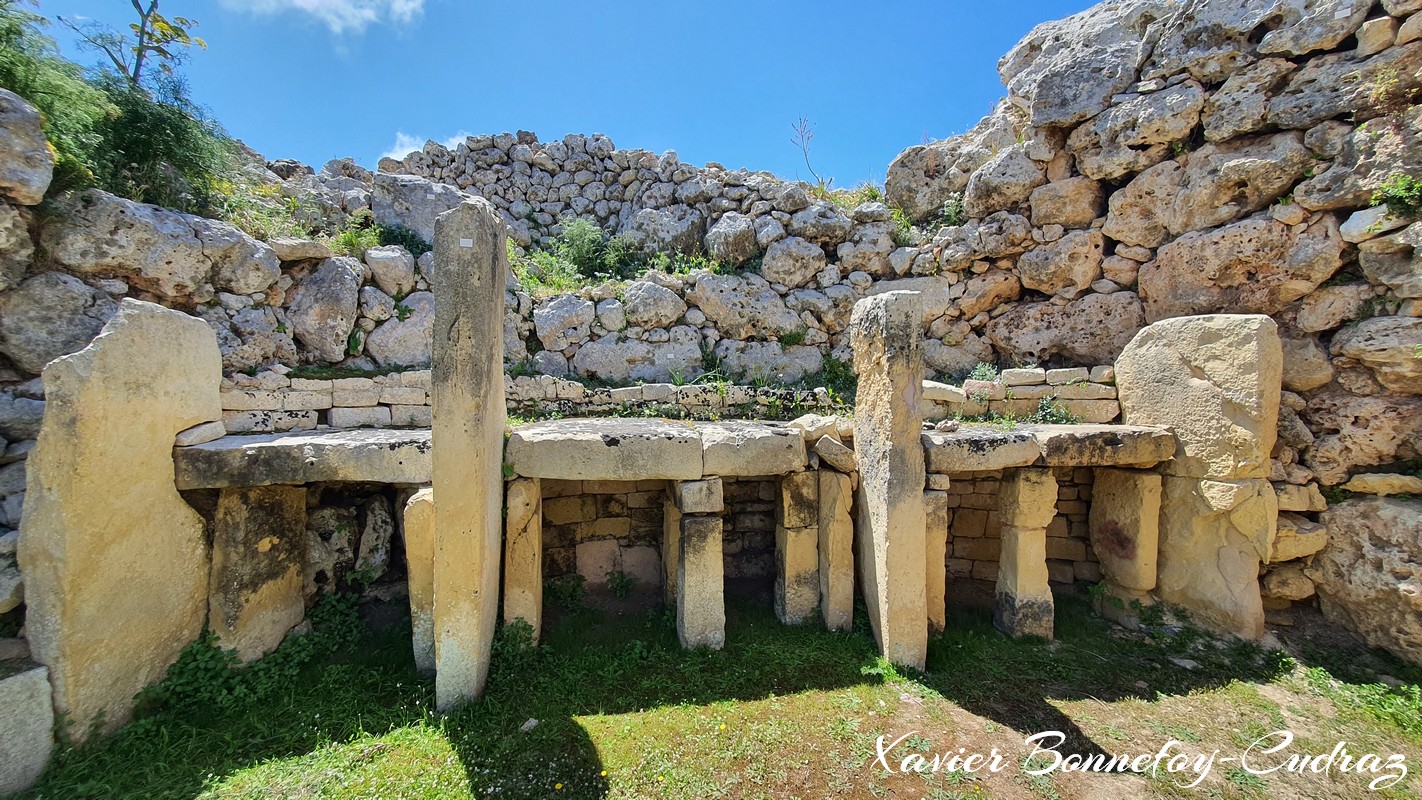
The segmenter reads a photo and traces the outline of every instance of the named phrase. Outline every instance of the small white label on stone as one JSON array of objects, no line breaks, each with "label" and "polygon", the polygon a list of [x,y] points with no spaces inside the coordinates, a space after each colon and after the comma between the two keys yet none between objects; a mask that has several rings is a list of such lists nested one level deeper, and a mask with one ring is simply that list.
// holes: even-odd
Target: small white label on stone
[{"label": "small white label on stone", "polygon": [[436,195],[432,192],[428,193],[427,194],[427,199],[432,200],[436,199]]},{"label": "small white label on stone", "polygon": [[471,248],[475,245],[472,239],[462,238],[458,241],[461,248]]}]

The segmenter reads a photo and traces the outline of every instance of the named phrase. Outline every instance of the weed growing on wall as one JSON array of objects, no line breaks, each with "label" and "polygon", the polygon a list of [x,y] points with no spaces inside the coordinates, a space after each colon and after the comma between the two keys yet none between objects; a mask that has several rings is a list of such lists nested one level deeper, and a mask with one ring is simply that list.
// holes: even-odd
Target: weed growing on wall
[{"label": "weed growing on wall", "polygon": [[1399,217],[1417,216],[1422,210],[1422,181],[1406,173],[1392,173],[1374,194],[1371,200],[1373,206],[1386,205],[1389,214]]}]

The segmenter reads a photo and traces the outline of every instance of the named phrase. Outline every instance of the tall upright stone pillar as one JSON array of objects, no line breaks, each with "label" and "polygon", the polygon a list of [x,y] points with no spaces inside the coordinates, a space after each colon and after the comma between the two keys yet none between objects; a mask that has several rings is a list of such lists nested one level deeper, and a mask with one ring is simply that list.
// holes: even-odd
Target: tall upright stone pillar
[{"label": "tall upright stone pillar", "polygon": [[670,488],[663,502],[663,532],[661,550],[664,602],[668,608],[674,607],[677,601],[677,591],[679,570],[681,526],[682,515],[676,504],[676,500],[673,494],[674,488]]},{"label": "tall upright stone pillar", "polygon": [[818,470],[819,502],[817,519],[820,602],[821,613],[827,629],[833,631],[846,631],[852,628],[854,602],[854,587],[853,520],[851,516],[852,484],[850,476],[833,470]]},{"label": "tall upright stone pillar", "polygon": [[1046,530],[1054,517],[1058,488],[1051,471],[1043,468],[1016,469],[1004,476],[999,493],[999,517],[1001,524],[1001,546],[994,609],[994,625],[1010,637],[1035,636],[1051,639],[1054,634],[1054,602],[1049,585],[1046,558]]},{"label": "tall upright stone pillar", "polygon": [[1267,479],[1270,454],[1274,446],[1282,380],[1282,346],[1274,320],[1262,315],[1208,315],[1159,321],[1138,332],[1115,364],[1118,392],[1125,424],[1170,425],[1178,441],[1175,457],[1159,467],[1163,475],[1157,590],[1163,600],[1186,609],[1196,620],[1216,629],[1256,640],[1264,635],[1264,617],[1258,577],[1260,561],[1268,557],[1277,528],[1277,499]]},{"label": "tall upright stone pillar", "polygon": [[436,707],[442,712],[481,695],[485,684],[497,618],[502,534],[503,446],[506,421],[502,363],[506,260],[506,227],[491,204],[476,197],[440,215],[435,223],[436,301],[432,361],[432,487],[437,500],[434,504],[434,620],[436,672]]},{"label": "tall upright stone pillar", "polygon": [[201,319],[149,303],[126,299],[98,336],[85,350],[51,361],[42,372],[47,404],[37,443],[28,460],[27,485],[18,555],[25,584],[28,636],[35,659],[49,668],[56,714],[69,724],[68,735],[77,741],[116,729],[130,719],[135,693],[161,678],[183,648],[201,634],[208,607],[209,555],[204,521],[177,493],[172,449],[177,432],[220,417],[221,357],[214,333]]},{"label": "tall upright stone pillar", "polygon": [[781,476],[779,483],[779,501],[776,514],[775,560],[776,566],[774,605],[778,619],[785,624],[798,624],[814,616],[819,606],[820,587],[818,545],[819,498],[819,479],[815,470]]},{"label": "tall upright stone pillar", "polygon": [[541,631],[542,594],[542,520],[541,481],[536,478],[515,478],[507,483],[507,501],[505,513],[505,559],[504,566],[503,619],[505,624],[520,618],[531,626],[533,642],[538,642]]},{"label": "tall upright stone pillar", "polygon": [[1094,473],[1089,521],[1090,539],[1093,551],[1099,560],[1105,591],[1095,603],[1098,612],[1109,619],[1133,628],[1139,625],[1137,606],[1153,603],[1148,593],[1156,588],[1162,485],[1162,477],[1154,471],[1108,468],[1096,468]]},{"label": "tall upright stone pillar", "polygon": [[723,521],[718,515],[686,515],[681,518],[676,606],[678,636],[682,646],[687,649],[702,647],[718,650],[724,648],[725,636],[723,540]]},{"label": "tall upright stone pillar", "polygon": [[435,672],[434,602],[434,506],[432,489],[426,488],[415,493],[407,502],[404,509],[402,527],[406,553],[408,591],[412,623],[412,641],[414,660],[418,671],[427,675]]},{"label": "tall upright stone pillar", "polygon": [[208,626],[216,635],[221,648],[234,650],[239,660],[249,662],[272,652],[283,640],[286,634],[304,618],[303,575],[307,490],[298,486],[264,486],[221,489],[213,521]]},{"label": "tall upright stone pillar", "polygon": [[927,620],[924,565],[926,522],[924,504],[925,468],[921,436],[922,418],[919,410],[922,376],[922,357],[920,296],[913,292],[890,292],[860,300],[852,310],[850,326],[854,365],[858,377],[854,445],[860,476],[857,504],[858,521],[856,537],[866,603],[873,633],[881,652],[894,664],[924,669],[927,645]]},{"label": "tall upright stone pillar", "polygon": [[946,629],[947,548],[948,526],[948,499],[946,491],[930,490],[924,493],[926,521],[925,540],[925,567],[927,620],[930,633],[941,633]]}]

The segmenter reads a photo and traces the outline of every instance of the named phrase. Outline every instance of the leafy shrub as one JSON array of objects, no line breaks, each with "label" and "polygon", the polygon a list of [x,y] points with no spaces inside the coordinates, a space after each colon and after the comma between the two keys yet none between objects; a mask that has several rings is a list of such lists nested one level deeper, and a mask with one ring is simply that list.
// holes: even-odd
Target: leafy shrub
[{"label": "leafy shrub", "polygon": [[808,334],[808,328],[802,325],[798,329],[781,334],[779,338],[780,344],[785,347],[792,347],[802,344],[805,340]]},{"label": "leafy shrub", "polygon": [[375,228],[379,244],[383,246],[397,245],[402,247],[417,259],[421,256],[433,250],[433,246],[416,232],[406,227],[398,225],[386,226],[378,224]]},{"label": "leafy shrub", "polygon": [[914,231],[912,222],[902,208],[895,206],[890,208],[891,220],[895,226],[893,237],[895,245],[900,247],[911,246],[916,243],[917,238]]},{"label": "leafy shrub", "polygon": [[951,227],[963,225],[968,219],[964,205],[962,193],[953,193],[943,205],[940,215],[940,222],[943,227]]},{"label": "leafy shrub", "polygon": [[582,575],[574,574],[560,576],[544,582],[544,598],[547,603],[571,610],[581,607],[585,594],[585,580]]},{"label": "leafy shrub", "polygon": [[972,368],[967,377],[972,380],[985,381],[996,381],[1000,374],[998,369],[995,365],[983,362],[980,362]]},{"label": "leafy shrub", "polygon": [[1374,206],[1385,204],[1391,215],[1401,217],[1414,216],[1422,212],[1422,181],[1406,173],[1392,173],[1374,194],[1371,201]]},{"label": "leafy shrub", "polygon": [[1055,395],[1040,398],[1037,409],[1027,418],[1027,422],[1035,424],[1076,424],[1081,421],[1063,405],[1057,402]]},{"label": "leafy shrub", "polygon": [[557,238],[554,248],[555,255],[573,265],[580,274],[591,277],[603,271],[604,233],[598,226],[585,219],[578,218],[569,220],[563,223],[563,231]]}]

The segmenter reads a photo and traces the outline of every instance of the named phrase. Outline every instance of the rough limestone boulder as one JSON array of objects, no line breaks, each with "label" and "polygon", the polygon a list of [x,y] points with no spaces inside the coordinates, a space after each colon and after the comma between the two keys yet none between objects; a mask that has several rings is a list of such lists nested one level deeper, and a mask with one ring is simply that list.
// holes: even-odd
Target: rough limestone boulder
[{"label": "rough limestone boulder", "polygon": [[980,220],[971,220],[960,226],[947,227],[936,234],[932,244],[944,268],[953,271],[966,270],[975,260],[1000,258],[1023,252],[1031,244],[1032,226],[1026,217],[1001,210]]},{"label": "rough limestone boulder", "polygon": [[698,329],[683,325],[670,328],[668,341],[655,344],[625,337],[622,333],[612,333],[581,346],[571,360],[571,365],[575,373],[617,384],[625,384],[632,381],[667,382],[677,375],[689,381],[702,373],[701,337]]},{"label": "rough limestone boulder", "polygon": [[592,324],[596,318],[596,308],[592,302],[573,295],[559,295],[535,308],[533,316],[535,330],[540,341],[545,349],[557,351],[587,339],[590,334]]},{"label": "rough limestone boulder", "polygon": [[1221,228],[1187,234],[1159,249],[1156,260],[1142,266],[1138,277],[1140,292],[1146,304],[1146,317],[1153,322],[1166,318],[1216,312],[1274,314],[1313,291],[1341,267],[1344,244],[1339,236],[1336,218],[1326,215],[1299,231],[1268,217],[1254,217]]},{"label": "rough limestone boulder", "polygon": [[396,314],[376,328],[367,338],[365,345],[366,352],[381,366],[415,366],[428,365],[431,360],[435,304],[434,293],[423,291],[409,294],[395,307]]},{"label": "rough limestone boulder", "polygon": [[1380,236],[1361,243],[1359,247],[1359,265],[1370,283],[1386,286],[1400,298],[1422,298],[1422,255],[1418,252],[1422,247],[1422,222],[1386,236]]},{"label": "rough limestone boulder", "polygon": [[722,339],[716,346],[714,351],[726,371],[744,381],[765,380],[783,384],[794,384],[806,377],[819,372],[822,367],[822,357],[817,347],[802,345],[786,347],[774,342],[745,342]]},{"label": "rough limestone boulder", "polygon": [[415,289],[415,259],[405,248],[395,245],[371,248],[365,252],[365,262],[369,267],[376,283],[381,290],[392,297],[402,297]]},{"label": "rough limestone boulder", "polygon": [[1058,294],[1073,299],[1087,291],[1093,282],[1100,277],[1104,243],[1101,232],[1093,230],[1075,230],[1056,241],[1028,252],[1018,260],[1017,269],[1024,287],[1048,294]]},{"label": "rough limestone boulder", "polygon": [[687,300],[699,308],[725,338],[746,340],[753,337],[774,338],[800,329],[804,325],[799,316],[788,308],[781,298],[764,278],[754,275],[726,275],[702,274],[695,277],[695,282],[686,295]]},{"label": "rough limestone boulder", "polygon": [[627,325],[646,329],[668,327],[681,318],[687,312],[687,305],[676,292],[652,281],[637,281],[629,285],[623,292],[622,306]]},{"label": "rough limestone boulder", "polygon": [[340,361],[345,357],[349,339],[358,316],[359,292],[363,270],[360,262],[348,257],[334,257],[320,262],[316,269],[300,281],[293,292],[287,312],[296,339],[320,359],[330,362]]},{"label": "rough limestone boulder", "polygon": [[750,259],[756,254],[758,248],[754,219],[737,212],[729,212],[721,217],[708,231],[705,240],[706,251],[716,261],[732,265],[739,265]]},{"label": "rough limestone boulder", "polygon": [[1084,175],[1097,180],[1115,180],[1154,165],[1170,157],[1173,144],[1187,139],[1198,123],[1205,101],[1205,92],[1198,82],[1187,81],[1152,93],[1139,95],[1109,109],[1074,130],[1067,139],[1066,148],[1076,157],[1078,167]]},{"label": "rough limestone boulder", "polygon": [[97,189],[84,192],[67,212],[44,226],[39,240],[52,261],[69,273],[99,277],[120,277],[138,288],[170,301],[210,300],[214,289],[242,295],[266,290],[280,275],[280,262],[272,248],[226,224],[120,198]]},{"label": "rough limestone boulder", "polygon": [[1422,665],[1422,501],[1391,498],[1352,499],[1330,507],[1321,518],[1329,533],[1328,543],[1305,571],[1315,581],[1323,614],[1362,637],[1369,646],[1383,648],[1404,659]]},{"label": "rough limestone boulder", "polygon": [[1266,207],[1298,181],[1314,163],[1314,156],[1303,144],[1303,135],[1296,131],[1206,145],[1188,155],[1183,161],[1184,169],[1179,174],[1180,185],[1166,220],[1166,227],[1175,235],[1216,226]]},{"label": "rough limestone boulder", "polygon": [[1013,101],[1028,111],[1031,124],[1038,127],[1070,125],[1088,118],[1109,107],[1112,96],[1126,91],[1135,81],[1158,36],[1158,22],[1166,18],[1175,5],[1165,0],[1129,0],[1101,4],[1069,17],[1039,25],[998,62],[998,72]]},{"label": "rough limestone boulder", "polygon": [[178,495],[172,445],[178,431],[220,418],[221,359],[215,339],[202,319],[147,303],[126,299],[98,338],[85,350],[52,362],[43,372],[48,408],[37,444],[28,459],[28,481],[19,562],[26,581],[27,627],[34,658],[50,668],[56,714],[63,716],[75,741],[111,731],[129,721],[136,692],[159,680],[184,647],[200,635],[207,614],[209,562],[205,521]]},{"label": "rough limestone boulder", "polygon": [[1124,244],[1138,247],[1155,248],[1165,243],[1171,237],[1166,220],[1179,192],[1182,167],[1179,161],[1169,160],[1155,165],[1139,173],[1124,187],[1111,194],[1108,203],[1108,213],[1102,231],[1106,235]]},{"label": "rough limestone boulder", "polygon": [[988,323],[987,335],[995,349],[1009,359],[1025,363],[1037,363],[1052,359],[1060,359],[1079,364],[1110,364],[1145,324],[1145,318],[1139,298],[1132,292],[1116,292],[1111,294],[1092,294],[1064,305],[1049,303],[1021,303]]},{"label": "rough limestone boulder", "polygon": [[1206,102],[1201,115],[1206,141],[1221,142],[1262,129],[1266,123],[1269,97],[1278,89],[1296,67],[1292,62],[1278,58],[1266,58],[1232,73]]},{"label": "rough limestone boulder", "polygon": [[18,95],[0,87],[0,195],[20,205],[36,205],[42,201],[52,179],[53,167],[53,156],[43,131],[40,112]]},{"label": "rough limestone boulder", "polygon": [[117,309],[117,304],[106,294],[71,276],[55,272],[45,272],[30,278],[12,291],[0,294],[0,350],[26,372],[37,374],[53,359],[76,352],[87,346]]},{"label": "rough limestone boulder", "polygon": [[29,221],[29,214],[20,208],[0,202],[0,292],[9,289],[19,284],[32,263],[35,251],[34,244],[28,229]]},{"label": "rough limestone boulder", "polygon": [[1196,79],[1208,83],[1218,83],[1253,60],[1254,45],[1250,37],[1278,13],[1279,3],[1198,2],[1179,5],[1162,25],[1150,59],[1141,73],[1144,79],[1168,78],[1180,72],[1187,72]]},{"label": "rough limestone boulder", "polygon": [[705,219],[700,212],[683,205],[678,205],[666,210],[644,208],[636,212],[625,224],[619,232],[648,253],[669,252],[678,252],[689,255],[695,253],[702,243],[706,232]]},{"label": "rough limestone boulder", "polygon": [[895,273],[891,257],[897,246],[894,240],[895,225],[885,220],[855,226],[848,240],[836,247],[841,273],[861,271],[876,277],[889,277]]},{"label": "rough limestone boulder", "polygon": [[1340,153],[1329,168],[1298,185],[1292,193],[1300,207],[1313,210],[1352,208],[1369,205],[1373,195],[1392,173],[1399,172],[1422,178],[1422,106],[1412,106],[1399,116],[1370,120],[1360,125],[1347,136]]},{"label": "rough limestone boulder", "polygon": [[429,181],[412,175],[376,173],[371,192],[371,209],[376,223],[388,226],[400,226],[412,230],[427,242],[433,242],[435,220],[441,213],[459,206],[468,196],[452,185]]},{"label": "rough limestone boulder", "polygon": [[1350,115],[1361,121],[1384,115],[1385,107],[1374,98],[1379,86],[1386,84],[1389,95],[1406,98],[1422,87],[1422,41],[1414,41],[1401,46],[1389,48],[1369,58],[1360,59],[1350,52],[1323,55],[1311,59],[1288,78],[1283,88],[1270,99],[1268,121],[1281,129],[1306,129],[1332,118]]},{"label": "rough limestone boulder", "polygon": [[1086,177],[1078,176],[1046,184],[1034,190],[1029,197],[1032,223],[1037,226],[1056,224],[1069,229],[1088,227],[1103,212],[1105,200],[1102,188],[1098,182]]},{"label": "rough limestone boulder", "polygon": [[1366,319],[1344,328],[1333,339],[1331,348],[1334,355],[1354,359],[1371,370],[1381,385],[1390,391],[1407,394],[1422,394],[1422,362],[1418,348],[1422,343],[1422,318],[1387,316]]},{"label": "rough limestone boulder", "polygon": [[804,286],[828,264],[823,250],[820,246],[802,238],[792,236],[775,242],[767,248],[762,265],[761,274],[766,280],[792,288]]},{"label": "rough limestone boulder", "polygon": [[944,140],[911,147],[899,154],[888,168],[885,183],[885,198],[916,222],[941,215],[945,202],[964,191],[971,174],[998,152],[1016,143],[1016,132],[1025,122],[1025,114],[1008,100],[1002,100],[991,113],[966,133]]},{"label": "rough limestone boulder", "polygon": [[845,241],[853,226],[853,222],[838,205],[827,202],[817,202],[793,215],[785,228],[790,236],[803,238],[821,246],[832,248]]},{"label": "rough limestone boulder", "polygon": [[1398,396],[1359,397],[1335,387],[1328,387],[1310,395],[1307,406],[1300,414],[1316,437],[1314,444],[1302,454],[1302,461],[1326,485],[1343,484],[1354,470],[1422,457],[1422,398]]},{"label": "rough limestone boulder", "polygon": [[1029,158],[1026,143],[1018,143],[1004,149],[974,172],[968,181],[964,195],[964,209],[972,217],[983,217],[997,211],[1008,209],[1028,199],[1033,189],[1047,182],[1044,166]]}]

